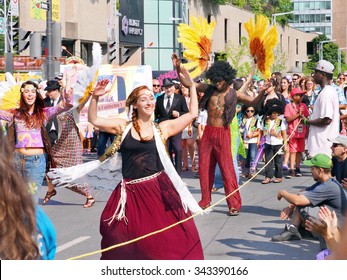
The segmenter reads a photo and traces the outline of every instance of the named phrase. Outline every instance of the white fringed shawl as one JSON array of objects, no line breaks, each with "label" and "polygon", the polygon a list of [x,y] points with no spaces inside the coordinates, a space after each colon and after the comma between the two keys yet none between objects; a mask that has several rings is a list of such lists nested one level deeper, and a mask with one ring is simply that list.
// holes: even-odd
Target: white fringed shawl
[{"label": "white fringed shawl", "polygon": [[[114,155],[103,162],[97,160],[74,166],[67,168],[58,168],[52,169],[48,174],[49,177],[56,186],[60,186],[69,187],[80,184],[87,184],[92,188],[108,190],[113,190],[114,183],[122,181],[122,159],[120,153],[116,152]],[[188,208],[194,214],[202,211],[202,210],[188,189],[186,185],[176,171],[168,155],[164,144],[160,136],[160,133],[153,123],[154,136],[157,150],[161,161],[165,171],[175,187],[181,199],[184,210],[187,212]],[[132,126],[132,122],[123,130],[122,142]]]}]

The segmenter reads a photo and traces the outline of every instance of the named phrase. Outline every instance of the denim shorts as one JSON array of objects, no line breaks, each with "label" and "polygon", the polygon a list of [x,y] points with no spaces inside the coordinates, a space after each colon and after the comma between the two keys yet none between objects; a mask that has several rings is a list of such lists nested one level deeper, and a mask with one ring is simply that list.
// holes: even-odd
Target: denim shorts
[{"label": "denim shorts", "polygon": [[24,179],[28,182],[29,187],[29,191],[33,196],[35,203],[38,203],[38,200],[40,193],[43,181],[46,171],[46,154],[39,154],[31,156],[27,156],[22,154],[15,151],[13,154],[13,160],[14,166],[18,173],[22,175]]}]

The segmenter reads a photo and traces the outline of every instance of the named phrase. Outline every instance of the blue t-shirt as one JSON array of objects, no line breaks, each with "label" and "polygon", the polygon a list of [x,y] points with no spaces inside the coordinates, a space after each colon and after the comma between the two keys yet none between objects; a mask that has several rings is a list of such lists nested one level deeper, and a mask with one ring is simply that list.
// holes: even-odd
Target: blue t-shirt
[{"label": "blue t-shirt", "polygon": [[40,207],[37,206],[36,209],[37,234],[37,242],[39,249],[40,256],[42,260],[52,260],[55,258],[56,248],[56,232],[54,227],[52,223],[48,217],[43,211]]},{"label": "blue t-shirt", "polygon": [[344,214],[347,208],[347,193],[337,180],[331,177],[330,179],[324,182],[317,182],[312,186],[308,188],[302,193],[310,202],[312,207],[319,207],[324,205],[327,206],[336,212],[339,223],[342,223],[344,218]]}]

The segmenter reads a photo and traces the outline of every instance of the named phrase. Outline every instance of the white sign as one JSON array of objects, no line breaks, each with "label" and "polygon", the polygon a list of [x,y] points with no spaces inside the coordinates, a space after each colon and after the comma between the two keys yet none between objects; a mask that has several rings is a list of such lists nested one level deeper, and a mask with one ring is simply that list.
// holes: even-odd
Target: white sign
[{"label": "white sign", "polygon": [[19,0],[11,0],[10,6],[11,8],[11,15],[14,16],[19,16]]}]

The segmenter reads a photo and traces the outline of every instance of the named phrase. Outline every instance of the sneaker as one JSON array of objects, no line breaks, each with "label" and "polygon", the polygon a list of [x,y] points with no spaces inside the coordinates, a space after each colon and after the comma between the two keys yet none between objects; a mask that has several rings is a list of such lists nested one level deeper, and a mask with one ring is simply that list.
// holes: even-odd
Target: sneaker
[{"label": "sneaker", "polygon": [[286,224],[285,227],[284,231],[280,234],[274,236],[270,239],[275,242],[279,242],[293,240],[301,240],[302,238],[300,233],[297,227],[293,225],[290,225]]},{"label": "sneaker", "polygon": [[298,169],[295,169],[295,176],[298,177],[302,177],[302,175],[300,169],[296,168]]},{"label": "sneaker", "polygon": [[293,171],[295,170],[290,170],[288,175],[284,177],[287,179],[290,179],[296,176],[295,172]]},{"label": "sneaker", "polygon": [[282,168],[284,170],[288,170],[289,169],[287,165],[283,165]]}]

